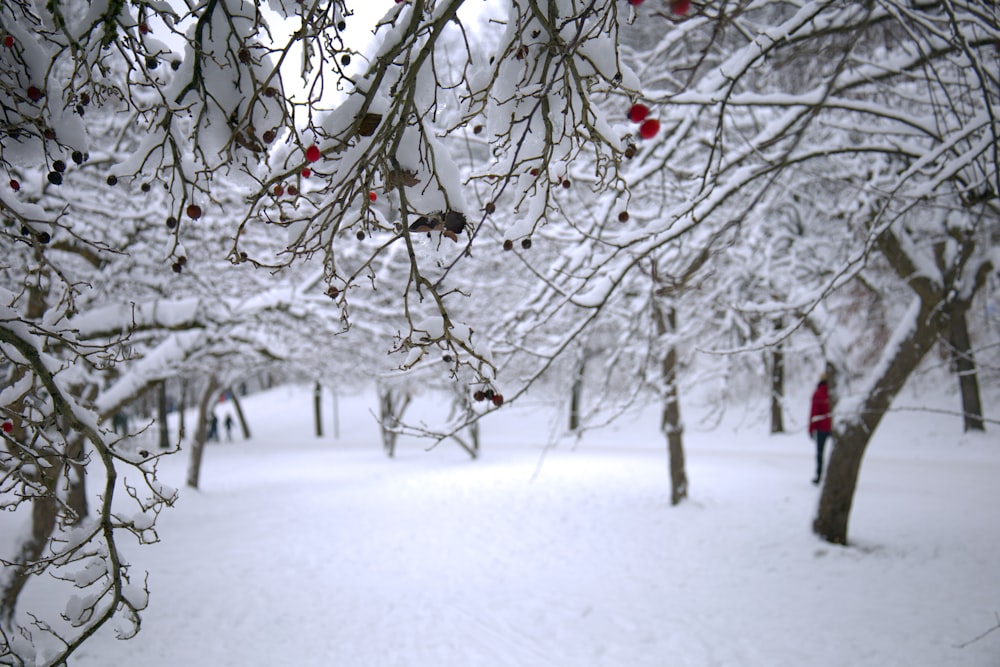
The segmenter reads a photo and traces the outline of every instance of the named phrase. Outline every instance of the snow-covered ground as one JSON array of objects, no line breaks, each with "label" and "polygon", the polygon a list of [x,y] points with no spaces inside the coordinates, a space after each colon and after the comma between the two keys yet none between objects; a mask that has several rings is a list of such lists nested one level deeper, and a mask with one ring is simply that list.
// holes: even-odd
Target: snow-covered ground
[{"label": "snow-covered ground", "polygon": [[[474,462],[452,443],[427,452],[419,442],[403,440],[394,461],[382,455],[368,397],[339,397],[340,437],[313,438],[310,390],[286,387],[243,399],[254,438],[207,448],[200,491],[182,489],[178,504],[160,517],[161,544],[128,550],[134,569],[148,569],[152,597],[138,638],[124,642],[103,631],[76,654],[72,666],[462,666],[672,666],[939,666],[997,667],[1000,657],[1000,596],[1000,442],[995,424],[987,435],[963,436],[958,419],[914,411],[891,415],[872,444],[862,470],[850,531],[854,546],[844,549],[821,542],[809,531],[819,492],[810,482],[813,450],[794,415],[795,434],[769,436],[765,425],[747,419],[708,433],[691,426],[686,434],[691,498],[671,508],[663,440],[657,433],[655,409],[577,441],[548,442],[548,417],[528,406],[507,406],[483,422],[483,456]],[[182,488],[187,458],[183,453],[162,462],[162,479]]]}]

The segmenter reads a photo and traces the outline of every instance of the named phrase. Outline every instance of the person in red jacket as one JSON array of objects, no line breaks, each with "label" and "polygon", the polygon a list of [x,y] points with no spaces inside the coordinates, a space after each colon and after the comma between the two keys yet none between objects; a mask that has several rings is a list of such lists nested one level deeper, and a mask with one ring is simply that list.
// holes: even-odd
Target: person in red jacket
[{"label": "person in red jacket", "polygon": [[822,477],[825,445],[832,431],[832,423],[830,402],[826,374],[821,375],[820,380],[812,396],[809,423],[809,436],[816,441],[816,475],[812,483],[818,485]]}]

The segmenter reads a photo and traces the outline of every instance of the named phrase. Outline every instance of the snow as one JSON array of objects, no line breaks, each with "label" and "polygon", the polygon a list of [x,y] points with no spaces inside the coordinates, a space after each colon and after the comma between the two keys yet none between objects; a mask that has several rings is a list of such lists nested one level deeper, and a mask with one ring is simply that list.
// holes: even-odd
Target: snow
[{"label": "snow", "polygon": [[[809,530],[819,492],[810,482],[813,451],[793,410],[786,417],[795,433],[769,437],[762,419],[734,412],[724,429],[699,432],[693,409],[685,414],[691,499],[671,508],[665,454],[655,407],[578,440],[547,441],[553,407],[531,402],[506,406],[483,420],[483,455],[475,462],[447,441],[428,451],[425,443],[402,437],[393,461],[383,456],[373,418],[374,395],[338,396],[339,438],[312,436],[311,387],[284,387],[243,399],[254,440],[209,445],[199,492],[183,486],[186,453],[160,460],[161,483],[181,486],[177,506],[159,515],[160,544],[127,547],[134,579],[149,569],[150,600],[137,638],[118,642],[110,626],[88,641],[70,661],[76,667],[128,665],[396,665],[628,666],[656,665],[885,666],[944,665],[986,667],[1000,660],[1000,630],[973,641],[996,624],[1000,603],[1000,519],[995,510],[1000,500],[1000,450],[995,433],[962,437],[958,418],[909,411],[889,415],[873,441],[863,467],[851,524],[852,547],[842,549],[817,540]],[[22,608],[45,603],[45,586],[34,583],[25,591]],[[440,396],[418,396],[410,411],[432,411]],[[789,403],[806,405],[807,389]],[[224,419],[230,404],[220,403],[215,410]]]}]

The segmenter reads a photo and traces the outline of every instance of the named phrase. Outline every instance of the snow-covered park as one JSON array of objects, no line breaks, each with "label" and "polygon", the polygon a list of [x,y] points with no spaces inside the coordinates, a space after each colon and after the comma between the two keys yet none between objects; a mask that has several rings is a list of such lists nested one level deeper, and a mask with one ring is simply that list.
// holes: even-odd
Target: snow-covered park
[{"label": "snow-covered park", "polygon": [[[1000,600],[1000,448],[995,432],[962,437],[959,419],[923,412],[891,414],[873,441],[861,475],[852,522],[853,545],[846,548],[826,544],[809,531],[819,492],[810,482],[813,450],[796,415],[789,415],[795,432],[771,437],[754,412],[731,410],[721,428],[708,432],[692,422],[686,434],[691,498],[671,508],[664,447],[653,408],[577,440],[550,439],[552,413],[544,405],[515,405],[484,420],[482,456],[476,462],[447,441],[427,452],[425,442],[402,440],[392,461],[381,452],[370,395],[338,397],[339,439],[332,435],[332,414],[325,414],[327,436],[318,440],[312,432],[311,389],[293,385],[244,398],[253,438],[208,446],[199,491],[184,488],[185,452],[163,459],[160,478],[181,488],[179,501],[159,519],[160,544],[125,548],[134,570],[149,570],[150,603],[137,638],[118,642],[107,627],[70,661],[76,667],[205,665],[383,667],[789,666],[872,667],[934,665],[993,667],[1000,663]],[[24,608],[40,602],[44,585],[25,592]]]}]

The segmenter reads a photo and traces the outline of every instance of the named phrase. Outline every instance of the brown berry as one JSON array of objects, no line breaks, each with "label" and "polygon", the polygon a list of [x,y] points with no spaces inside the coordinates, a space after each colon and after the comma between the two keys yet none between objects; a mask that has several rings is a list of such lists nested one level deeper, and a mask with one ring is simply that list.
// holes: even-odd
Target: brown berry
[{"label": "brown berry", "polygon": [[488,214],[493,214],[496,210],[496,205],[491,201],[492,202],[488,202],[485,206],[485,212]]},{"label": "brown berry", "polygon": [[561,185],[564,189],[568,189],[570,188],[572,184],[570,180],[569,179],[566,179],[562,180]]},{"label": "brown berry", "polygon": [[473,395],[474,400],[478,402],[485,401],[486,397],[484,392],[480,390],[477,390]]},{"label": "brown berry", "polygon": [[618,221],[623,223],[628,221],[630,219],[630,215],[627,211],[623,211],[619,213],[618,217]]},{"label": "brown berry", "polygon": [[272,143],[276,137],[276,133],[272,130],[268,130],[263,133],[262,138],[265,143]]},{"label": "brown berry", "polygon": [[503,250],[505,251],[509,251],[513,249],[513,241],[512,241],[508,239],[503,242]]},{"label": "brown berry", "polygon": [[66,163],[62,160],[55,160],[52,165],[53,170],[57,172],[61,173],[65,172],[66,168]]},{"label": "brown berry", "polygon": [[202,210],[201,207],[195,204],[191,204],[187,207],[186,212],[191,219],[196,220],[200,218],[202,214]]}]

